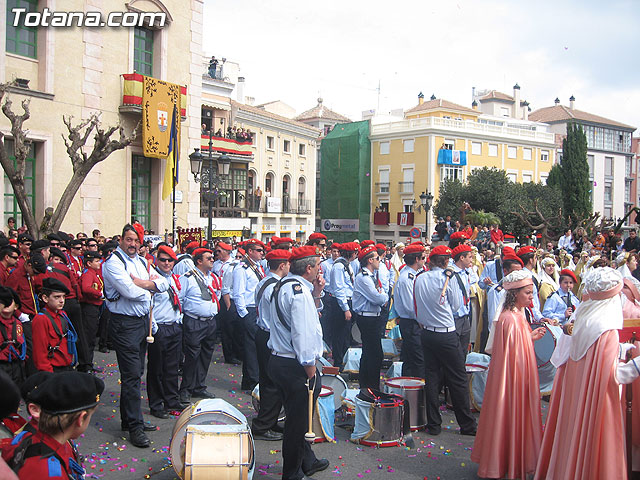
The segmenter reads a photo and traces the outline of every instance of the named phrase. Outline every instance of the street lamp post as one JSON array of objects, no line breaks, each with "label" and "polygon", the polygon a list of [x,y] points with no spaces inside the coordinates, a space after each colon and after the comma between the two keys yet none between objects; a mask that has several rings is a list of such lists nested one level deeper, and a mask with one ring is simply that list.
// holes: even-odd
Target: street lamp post
[{"label": "street lamp post", "polygon": [[425,212],[425,242],[428,243],[430,239],[429,231],[429,213],[432,206],[433,199],[434,197],[428,190],[425,194],[424,190],[419,196],[421,203],[421,205]]},{"label": "street lamp post", "polygon": [[[223,185],[225,179],[229,173],[230,163],[230,159],[227,155],[223,154],[217,157],[218,171],[217,175],[213,173],[213,159],[212,149],[213,145],[212,140],[212,130],[210,127],[209,132],[208,155],[208,166],[207,181],[208,185],[206,197],[207,201],[208,217],[208,230],[207,238],[210,246],[213,238],[212,233],[212,207],[211,203],[213,198],[219,195],[217,189]],[[203,156],[197,147],[194,152],[189,156],[191,169],[196,182],[203,183],[203,175],[201,171],[203,160]],[[213,189],[215,183],[216,189],[215,193]]]}]

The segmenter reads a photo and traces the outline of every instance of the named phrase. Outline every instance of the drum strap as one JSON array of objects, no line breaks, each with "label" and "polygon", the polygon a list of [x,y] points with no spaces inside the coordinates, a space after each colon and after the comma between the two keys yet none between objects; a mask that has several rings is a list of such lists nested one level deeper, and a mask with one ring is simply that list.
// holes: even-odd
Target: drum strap
[{"label": "drum strap", "polygon": [[461,272],[457,272],[454,274],[462,292],[464,300],[464,305],[467,306],[469,302],[469,298],[466,286],[465,286],[463,281],[461,277]]},{"label": "drum strap", "polygon": [[285,319],[282,310],[281,310],[278,297],[281,289],[284,284],[289,283],[295,282],[301,285],[299,281],[293,278],[289,278],[287,279],[282,279],[275,285],[272,296],[272,301],[274,301],[278,318],[280,322],[287,330],[287,331],[291,332],[291,326]]},{"label": "drum strap", "polygon": [[264,294],[264,292],[268,286],[279,281],[277,278],[271,277],[266,280],[258,291],[255,300],[256,308],[258,311],[262,297]]}]

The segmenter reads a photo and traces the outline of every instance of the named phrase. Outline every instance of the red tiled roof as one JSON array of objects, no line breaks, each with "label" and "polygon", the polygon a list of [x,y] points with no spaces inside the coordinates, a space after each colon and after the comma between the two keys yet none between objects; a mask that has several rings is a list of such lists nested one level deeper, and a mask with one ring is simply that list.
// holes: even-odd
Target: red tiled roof
[{"label": "red tiled roof", "polygon": [[321,97],[318,100],[318,105],[302,113],[295,117],[295,120],[299,121],[317,119],[325,119],[342,123],[352,122],[349,118],[339,114],[324,106]]},{"label": "red tiled roof", "polygon": [[593,123],[601,124],[635,130],[635,127],[631,126],[593,114],[579,110],[570,108],[563,105],[554,105],[556,106],[546,107],[536,110],[529,115],[529,120],[547,123],[565,122],[571,120],[580,120]]},{"label": "red tiled roof", "polygon": [[479,98],[480,101],[484,101],[494,99],[508,101],[514,102],[514,97],[501,92],[499,92],[495,90],[491,90],[490,92],[483,96]]},{"label": "red tiled roof", "polygon": [[436,99],[434,100],[426,101],[422,104],[420,104],[410,109],[405,112],[407,114],[431,110],[440,109],[444,109],[468,113],[480,114],[480,112],[443,99]]}]

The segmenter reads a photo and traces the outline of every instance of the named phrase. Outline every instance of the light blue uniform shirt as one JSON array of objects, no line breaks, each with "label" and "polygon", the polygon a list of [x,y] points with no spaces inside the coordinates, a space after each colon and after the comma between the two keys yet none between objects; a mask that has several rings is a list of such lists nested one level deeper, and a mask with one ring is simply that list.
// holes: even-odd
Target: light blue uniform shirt
[{"label": "light blue uniform shirt", "polygon": [[409,266],[405,266],[401,270],[393,292],[394,303],[393,304],[396,312],[400,318],[415,319],[414,300],[413,291],[414,281],[418,272]]},{"label": "light blue uniform shirt", "polygon": [[222,285],[221,296],[226,294],[231,295],[233,287],[233,272],[236,266],[240,263],[239,260],[234,260],[229,262],[224,270],[222,280]]},{"label": "light blue uniform shirt", "polygon": [[[498,283],[497,273],[496,266],[497,268],[496,259],[487,263],[481,274],[480,278],[479,283],[480,288],[487,290],[492,286]],[[484,281],[485,277],[489,277],[493,283],[488,286]],[[501,260],[500,265],[502,269],[502,262]]]},{"label": "light blue uniform shirt", "polygon": [[187,254],[184,254],[179,257],[180,261],[175,264],[173,269],[173,273],[180,276],[196,268],[191,256]]},{"label": "light blue uniform shirt", "polygon": [[333,258],[329,257],[321,263],[322,273],[323,271],[323,276],[325,280],[325,285],[324,290],[325,292],[333,295],[333,291],[331,285],[331,273],[334,262]]},{"label": "light blue uniform shirt", "polygon": [[[562,326],[569,320],[565,316],[565,312],[568,307],[566,300],[567,293],[563,292],[562,289],[559,289],[548,297],[545,302],[542,314],[545,318],[555,319],[559,321]],[[569,292],[571,303],[575,309],[580,303],[577,297],[571,292]]]},{"label": "light blue uniform shirt", "polygon": [[240,317],[245,317],[248,313],[247,307],[255,307],[255,292],[257,284],[264,276],[262,267],[260,263],[256,264],[257,271],[262,274],[260,279],[253,269],[250,267],[246,260],[234,268],[233,275],[233,284],[231,296],[235,303],[237,311]]},{"label": "light blue uniform shirt", "polygon": [[354,279],[357,274],[358,274],[361,268],[360,262],[359,261],[357,257],[355,259],[350,262],[350,266],[354,276]]},{"label": "light blue uniform shirt", "polygon": [[[182,323],[182,319],[183,315],[179,308],[175,310],[170,299],[171,292],[168,288],[165,292],[159,293],[155,293],[152,298],[153,308],[152,319],[154,324],[165,324]],[[179,298],[182,289],[178,289],[176,282],[170,273],[166,274],[158,268],[157,273],[163,277],[174,291]]]},{"label": "light blue uniform shirt", "polygon": [[214,299],[210,300],[206,300],[202,299],[202,292],[195,277],[197,276],[203,282],[206,287],[212,287],[212,278],[211,274],[204,274],[199,269],[195,269],[181,276],[179,279],[182,287],[181,292],[181,298],[184,314],[190,317],[205,320],[212,318],[218,313],[218,308]]},{"label": "light blue uniform shirt", "polygon": [[[105,298],[113,298],[119,294],[118,300],[112,301],[106,300],[109,311],[117,314],[140,317],[148,314],[150,309],[151,295],[149,291],[135,285],[129,274],[132,274],[139,279],[150,280],[146,260],[137,255],[132,259],[118,246],[115,252],[119,253],[124,262],[114,253],[102,264]],[[168,284],[164,278],[160,277],[154,281],[157,290],[161,292],[168,290]]]},{"label": "light blue uniform shirt", "polygon": [[233,261],[231,257],[226,261],[216,260],[214,263],[212,270],[212,272],[222,279],[226,270],[228,269],[229,264]]},{"label": "light blue uniform shirt", "polygon": [[[276,274],[270,271],[266,277],[264,278],[257,284],[255,292],[256,297],[254,302],[257,306],[257,317],[256,324],[262,329],[266,331],[270,331],[272,322],[270,316],[270,306],[272,293],[276,283],[281,278]],[[270,279],[275,279],[276,282],[271,282],[264,290],[261,298],[258,300],[257,295],[261,288]]]},{"label": "light blue uniform shirt", "polygon": [[270,304],[271,331],[268,346],[275,355],[288,358],[295,358],[303,366],[315,365],[317,360],[323,353],[322,331],[316,306],[312,295],[313,285],[302,277],[297,275],[288,275],[287,279],[292,278],[298,281],[284,284],[281,289],[277,300],[279,304],[284,320],[291,327],[290,331],[284,327],[277,314],[275,297]]},{"label": "light blue uniform shirt", "polygon": [[388,301],[388,293],[376,284],[376,278],[375,273],[370,272],[368,268],[362,268],[356,276],[353,294],[353,310],[357,313],[375,313],[379,314],[383,305]]},{"label": "light blue uniform shirt", "polygon": [[[477,276],[469,269],[463,269],[455,265],[455,262],[452,268],[457,275],[459,275],[465,290],[466,295],[469,300],[465,306],[464,300],[464,296],[463,299],[462,306],[455,312],[454,317],[460,317],[465,316],[470,314],[470,303],[471,285],[477,281]],[[457,278],[453,278],[449,281],[454,281],[458,282]]]},{"label": "light blue uniform shirt", "polygon": [[428,327],[451,328],[455,329],[453,312],[458,310],[463,302],[463,297],[457,282],[454,278],[450,278],[445,294],[443,304],[440,304],[441,294],[446,278],[444,270],[436,267],[418,276],[415,281],[414,288],[414,293],[417,310],[417,321],[424,326]]},{"label": "light blue uniform shirt", "polygon": [[394,279],[392,279],[389,270],[382,260],[379,265],[378,274],[378,278],[382,286],[383,292],[384,290],[389,296],[393,287]]},{"label": "light blue uniform shirt", "polygon": [[[351,277],[343,264],[337,261],[341,258],[347,260],[341,257],[334,262],[331,272],[331,282],[334,296],[335,296],[338,303],[343,312],[349,311],[348,299],[351,299],[353,295],[353,290],[354,286]],[[354,281],[355,279],[355,273],[354,275]]]},{"label": "light blue uniform shirt", "polygon": [[506,295],[506,291],[501,284],[493,284],[487,291],[487,312],[488,316],[489,328],[490,330],[492,327],[492,323],[494,319],[496,312],[502,300]]}]

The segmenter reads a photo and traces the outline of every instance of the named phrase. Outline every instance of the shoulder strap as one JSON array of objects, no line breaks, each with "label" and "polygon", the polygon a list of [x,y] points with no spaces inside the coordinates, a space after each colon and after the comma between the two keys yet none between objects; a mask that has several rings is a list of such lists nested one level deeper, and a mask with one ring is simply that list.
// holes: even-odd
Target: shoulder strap
[{"label": "shoulder strap", "polygon": [[536,291],[539,291],[540,284],[538,279],[537,279],[535,275],[532,275],[532,280],[536,288]]},{"label": "shoulder strap", "polygon": [[[44,459],[55,457],[70,479],[79,479],[84,478],[84,469],[82,469],[82,473],[74,468],[70,471],[66,462],[57,452],[42,441],[38,441],[34,442],[34,435],[26,431],[19,437],[19,443],[13,451],[13,455],[8,464],[17,475],[28,458],[37,457]],[[75,459],[69,459],[70,463]]]},{"label": "shoulder strap", "polygon": [[464,284],[461,277],[460,272],[455,272],[454,275],[456,278],[458,284],[463,294],[464,302],[465,305],[467,305],[469,301],[469,298],[468,293]]},{"label": "shoulder strap", "polygon": [[264,276],[257,267],[255,263],[247,259],[247,261],[245,262],[249,269],[251,269],[257,277],[259,282],[261,280],[265,277]]},{"label": "shoulder strap", "polygon": [[193,277],[196,281],[201,292],[201,298],[206,301],[208,300],[212,300],[212,296],[210,291],[205,284],[203,280],[200,276],[193,268],[190,272]]},{"label": "shoulder strap", "polygon": [[256,295],[256,306],[258,306],[264,293],[264,292],[268,286],[279,281],[280,280],[274,277],[271,277],[266,280],[258,291]]},{"label": "shoulder strap", "polygon": [[299,284],[301,283],[298,280],[293,278],[289,278],[285,279],[282,279],[275,285],[272,297],[273,301],[275,301],[277,316],[281,323],[287,330],[287,331],[291,332],[291,327],[289,323],[285,319],[281,309],[279,303],[278,297],[281,289],[284,284],[289,283],[295,282]]},{"label": "shoulder strap", "polygon": [[117,256],[123,264],[126,271],[126,262],[125,260],[122,256],[117,250],[113,250],[112,253],[113,254]]},{"label": "shoulder strap", "polygon": [[69,329],[68,325],[68,321],[66,315],[61,315],[62,321],[61,320],[62,328],[62,332],[58,327],[54,319],[48,311],[47,309],[43,309],[41,313],[48,317],[57,335],[61,341],[63,337],[67,334]]},{"label": "shoulder strap", "polygon": [[349,275],[352,283],[354,282],[354,276],[349,263],[345,258],[340,257],[333,263],[338,263],[342,264]]},{"label": "shoulder strap", "polygon": [[70,279],[69,271],[67,270],[63,270],[56,267],[50,265],[50,267],[49,267],[52,272],[58,273],[63,275]]},{"label": "shoulder strap", "polygon": [[496,271],[496,278],[499,283],[502,279],[504,275],[501,258],[497,258],[494,262],[495,267]]}]

